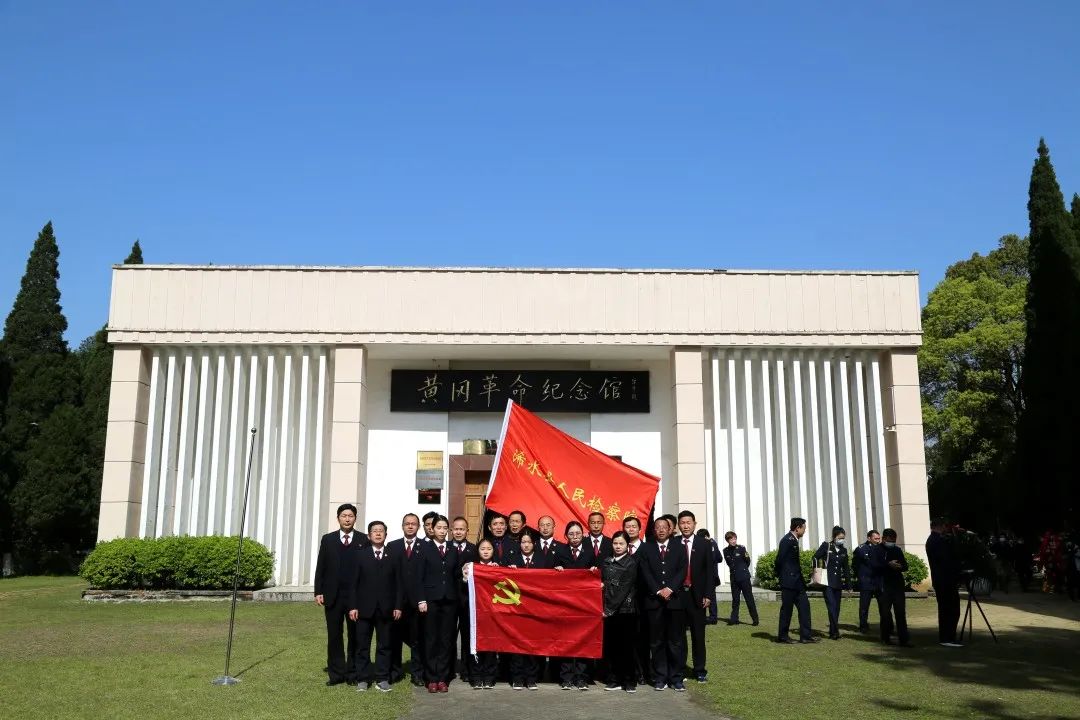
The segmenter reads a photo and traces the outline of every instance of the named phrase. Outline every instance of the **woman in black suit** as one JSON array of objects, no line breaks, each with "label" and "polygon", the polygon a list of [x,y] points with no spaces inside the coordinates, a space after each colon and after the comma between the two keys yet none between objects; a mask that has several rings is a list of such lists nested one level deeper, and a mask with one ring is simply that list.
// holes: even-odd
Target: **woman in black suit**
[{"label": "woman in black suit", "polygon": [[417,582],[416,594],[418,611],[423,618],[426,644],[425,665],[426,687],[430,693],[447,692],[453,669],[452,662],[456,620],[458,579],[461,567],[456,547],[447,538],[449,523],[445,516],[438,516],[433,525],[433,536],[430,542],[422,542],[417,546],[421,553],[416,574]]},{"label": "woman in black suit", "polygon": [[609,671],[608,682],[605,689],[610,691],[621,689],[629,693],[636,693],[637,673],[635,650],[637,642],[638,618],[637,594],[638,578],[638,564],[636,558],[628,554],[629,536],[623,531],[617,531],[612,537],[612,556],[605,559],[600,566],[603,584],[604,620],[604,655]]},{"label": "woman in black suit", "polygon": [[827,571],[827,585],[823,591],[829,619],[829,638],[835,640],[841,639],[838,627],[842,591],[850,588],[850,574],[847,551],[845,547],[846,533],[842,527],[834,526],[832,533],[832,541],[822,543],[815,553],[814,559],[823,563]]},{"label": "woman in black suit", "polygon": [[[592,564],[593,558],[583,545],[584,534],[582,525],[576,521],[572,521],[567,524],[564,534],[568,544],[558,547],[555,557],[555,570],[574,569],[590,570],[597,573],[597,567]],[[560,664],[560,687],[565,690],[576,689],[583,691],[588,690],[589,681],[587,671],[586,660],[581,658],[563,658]]]},{"label": "woman in black suit", "polygon": [[[514,690],[536,690],[541,658],[539,656],[515,653],[509,656],[509,663],[511,686]],[[518,566],[527,569],[539,569],[550,568],[550,561],[537,551],[535,538],[531,531],[525,530],[521,535],[518,541],[521,555]]]}]

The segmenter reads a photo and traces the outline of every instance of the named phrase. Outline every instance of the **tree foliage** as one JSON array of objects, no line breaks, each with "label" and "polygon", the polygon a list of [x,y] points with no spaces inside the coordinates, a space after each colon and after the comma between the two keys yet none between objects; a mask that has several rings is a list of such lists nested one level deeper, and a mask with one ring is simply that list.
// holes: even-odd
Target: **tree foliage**
[{"label": "tree foliage", "polygon": [[1080,467],[1080,446],[1075,437],[1080,414],[1080,254],[1073,229],[1074,217],[1067,212],[1045,142],[1040,142],[1030,181],[1028,209],[1030,226],[1028,264],[1030,275],[1026,296],[1026,333],[1025,362],[1021,385],[1024,407],[1019,434],[1019,459],[1016,478],[1026,491],[1014,499],[1029,509],[1025,516],[1034,522],[1036,507],[1042,523],[1059,526],[1075,506],[1077,472]]},{"label": "tree foliage", "polygon": [[125,259],[123,264],[143,264],[143,256],[139,240],[136,240],[133,245],[128,257]]},{"label": "tree foliage", "polygon": [[998,515],[1007,508],[1016,444],[1016,427],[1024,405],[1019,383],[1023,367],[1025,328],[1024,307],[1028,281],[1027,264],[1028,241],[1010,234],[1000,239],[998,248],[986,255],[977,254],[948,268],[944,279],[934,288],[923,311],[924,342],[919,357],[931,501],[935,512],[949,515],[970,527],[992,529],[1009,520]]}]

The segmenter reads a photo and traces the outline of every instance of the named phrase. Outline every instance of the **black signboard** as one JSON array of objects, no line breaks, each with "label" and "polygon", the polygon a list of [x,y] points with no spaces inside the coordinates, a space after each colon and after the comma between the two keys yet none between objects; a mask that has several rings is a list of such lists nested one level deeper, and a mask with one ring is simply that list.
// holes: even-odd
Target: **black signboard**
[{"label": "black signboard", "polygon": [[535,412],[638,413],[649,413],[649,371],[486,370],[481,371],[447,370],[416,370],[394,369],[391,375],[390,411],[419,412],[504,412],[508,398]]}]

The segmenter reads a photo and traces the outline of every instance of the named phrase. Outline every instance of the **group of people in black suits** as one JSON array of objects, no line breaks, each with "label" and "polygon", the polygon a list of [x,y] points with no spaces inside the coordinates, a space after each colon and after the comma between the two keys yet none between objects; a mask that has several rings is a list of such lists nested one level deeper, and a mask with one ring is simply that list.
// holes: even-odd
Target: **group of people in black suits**
[{"label": "group of people in black suits", "polygon": [[[903,575],[909,568],[904,553],[897,544],[897,532],[888,527],[881,533],[872,529],[868,531],[865,542],[853,551],[851,564],[859,593],[859,631],[868,633],[870,603],[876,599],[879,612],[881,641],[885,644],[912,647],[906,617],[906,582]],[[799,643],[813,643],[818,641],[811,633],[811,618],[806,583],[799,559],[799,542],[806,530],[806,519],[796,517],[791,520],[789,533],[780,540],[775,566],[781,589],[781,604],[777,642],[789,644],[797,642],[790,635],[792,612],[797,609],[799,625]],[[959,570],[952,548],[943,534],[945,527],[944,520],[933,520],[926,547],[939,613],[939,644],[948,647],[961,647],[956,641],[956,626],[959,619]],[[834,526],[830,540],[822,543],[814,554],[814,561],[826,570],[823,594],[828,614],[829,639],[840,640],[839,620],[842,591],[852,589],[844,527]]]},{"label": "group of people in black suits", "polygon": [[[322,537],[315,574],[315,601],[324,608],[327,628],[327,684],[355,683],[358,690],[389,691],[392,683],[404,678],[402,647],[412,648],[411,682],[433,693],[445,693],[457,673],[475,689],[492,688],[500,677],[508,677],[512,689],[535,689],[546,667],[564,689],[586,690],[597,680],[605,682],[605,689],[635,692],[640,682],[659,690],[684,691],[688,656],[691,677],[706,683],[705,622],[716,592],[715,558],[711,540],[696,533],[696,519],[690,510],[654,520],[652,538],[645,540],[639,518],[627,517],[612,538],[603,534],[606,518],[598,512],[588,516],[588,530],[575,520],[563,528],[562,539],[555,539],[555,522],[549,515],[538,519],[536,530],[528,527],[524,513],[489,514],[485,536],[477,543],[470,542],[466,518],[449,519],[434,512],[421,519],[409,512],[402,520],[402,537],[386,543],[386,524],[378,520],[368,523],[366,534],[355,529],[356,507],[345,503],[338,510],[339,529]],[[470,562],[510,567],[590,570],[600,575],[603,584],[604,626],[604,659],[598,663],[579,658],[543,658],[510,653],[470,653],[468,595],[465,570]],[[733,540],[724,551],[741,586],[745,584],[751,615],[758,620],[749,590],[749,555]],[[375,643],[375,663],[370,662],[372,639]]]}]

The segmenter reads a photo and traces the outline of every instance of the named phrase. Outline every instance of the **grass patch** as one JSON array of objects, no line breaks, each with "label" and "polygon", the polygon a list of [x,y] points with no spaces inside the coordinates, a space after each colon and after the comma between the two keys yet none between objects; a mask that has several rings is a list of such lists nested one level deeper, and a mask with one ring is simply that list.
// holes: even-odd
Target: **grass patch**
[{"label": "grass patch", "polygon": [[[708,627],[709,682],[705,685],[689,684],[695,700],[719,712],[745,720],[785,717],[860,717],[940,720],[944,718],[1029,719],[1080,718],[1080,678],[1076,671],[1080,613],[1060,599],[1053,606],[1064,622],[1041,616],[983,603],[1001,643],[995,645],[977,613],[974,642],[961,650],[937,646],[936,605],[933,600],[908,600],[908,617],[915,649],[888,647],[878,642],[876,607],[871,610],[872,635],[857,634],[858,601],[843,600],[840,642],[823,638],[817,645],[779,645],[773,642],[777,631],[779,603],[759,603],[761,626]],[[827,613],[822,599],[811,599],[815,636],[827,627]],[[720,618],[728,616],[730,604],[720,603]],[[1024,602],[1023,596],[1013,595],[1007,602]]]},{"label": "grass patch", "polygon": [[86,583],[76,578],[22,578],[0,581],[0,675],[4,678],[0,701],[0,717],[135,718],[190,716],[198,718],[335,717],[386,719],[404,716],[410,705],[411,687],[399,683],[391,693],[358,693],[350,686],[325,687],[325,624],[318,606],[289,603],[239,603],[231,671],[243,681],[230,689],[212,686],[209,681],[222,672],[229,611],[227,602],[140,603],[86,603],[79,596]]}]

